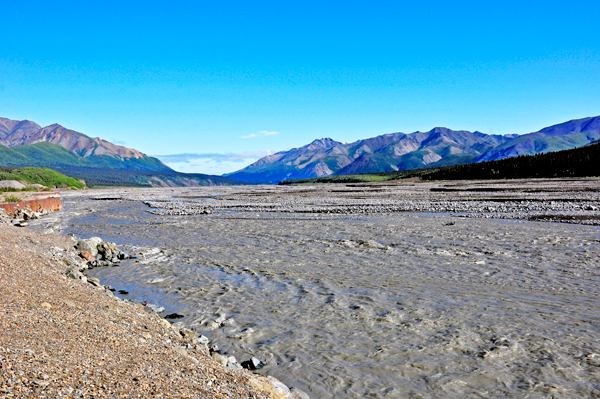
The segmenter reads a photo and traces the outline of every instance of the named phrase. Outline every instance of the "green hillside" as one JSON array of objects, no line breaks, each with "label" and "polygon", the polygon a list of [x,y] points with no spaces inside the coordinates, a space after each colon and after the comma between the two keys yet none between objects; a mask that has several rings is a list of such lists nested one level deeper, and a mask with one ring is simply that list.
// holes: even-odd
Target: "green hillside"
[{"label": "green hillside", "polygon": [[22,168],[0,167],[0,180],[10,180],[25,181],[31,184],[41,184],[48,187],[56,186],[57,187],[65,187],[84,188],[84,184],[75,179],[48,168],[28,167]]},{"label": "green hillside", "polygon": [[155,158],[150,157],[134,158],[122,160],[111,156],[92,156],[84,158],[58,145],[45,142],[41,142],[35,144],[11,147],[0,146],[0,164],[6,166],[12,166],[16,167],[25,166],[34,166],[47,167],[55,169],[69,167],[81,167],[105,169],[156,171],[173,171]]},{"label": "green hillside", "polygon": [[51,168],[62,165],[79,166],[93,166],[93,164],[86,160],[60,146],[44,142],[26,146],[10,147],[0,146],[0,165],[5,166],[17,167],[30,166],[47,167]]}]

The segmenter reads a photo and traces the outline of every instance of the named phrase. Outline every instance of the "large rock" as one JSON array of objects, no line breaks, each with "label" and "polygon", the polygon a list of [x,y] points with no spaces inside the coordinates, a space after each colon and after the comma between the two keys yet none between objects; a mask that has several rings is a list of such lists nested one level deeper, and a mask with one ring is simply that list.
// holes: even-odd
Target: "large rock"
[{"label": "large rock", "polygon": [[259,375],[254,375],[249,379],[249,383],[259,389],[264,391],[268,393],[271,398],[276,399],[294,399],[292,393],[288,387],[275,378],[271,376],[264,377]]},{"label": "large rock", "polygon": [[117,252],[116,244],[108,242],[101,242],[97,244],[97,250],[99,254],[101,254],[103,259],[108,261],[112,261],[113,256],[114,258]]},{"label": "large rock", "polygon": [[102,243],[102,239],[98,237],[91,237],[93,238],[79,240],[78,244],[77,245],[77,249],[80,253],[85,251],[92,255],[95,258],[98,254],[98,247],[97,249],[98,244]]},{"label": "large rock", "polygon": [[18,190],[25,188],[26,186],[19,182],[15,180],[1,180],[0,183],[0,188],[9,188],[20,189]]},{"label": "large rock", "polygon": [[290,391],[292,395],[292,399],[310,399],[309,395],[303,391],[297,388],[293,387],[290,390]]}]

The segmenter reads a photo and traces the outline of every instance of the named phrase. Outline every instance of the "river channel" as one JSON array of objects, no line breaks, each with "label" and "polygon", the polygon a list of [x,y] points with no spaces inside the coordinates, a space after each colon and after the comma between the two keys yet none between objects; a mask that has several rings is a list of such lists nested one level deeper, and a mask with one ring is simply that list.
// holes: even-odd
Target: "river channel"
[{"label": "river channel", "polygon": [[361,215],[335,215],[285,212],[220,212],[184,216],[156,215],[140,200],[94,198],[90,195],[64,197],[64,210],[39,223],[84,238],[100,236],[138,257],[117,267],[92,269],[87,273],[128,294],[120,297],[155,303],[185,316],[180,321],[219,344],[222,350],[242,361],[254,355],[268,365],[261,371],[310,394],[311,398],[586,398],[600,396],[600,228],[592,226],[507,220],[457,218],[452,215],[402,212]]}]

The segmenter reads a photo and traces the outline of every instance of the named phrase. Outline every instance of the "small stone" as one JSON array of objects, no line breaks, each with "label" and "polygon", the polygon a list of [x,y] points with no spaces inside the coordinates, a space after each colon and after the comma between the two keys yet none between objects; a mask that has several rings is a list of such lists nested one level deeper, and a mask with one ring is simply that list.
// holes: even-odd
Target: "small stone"
[{"label": "small stone", "polygon": [[211,341],[208,338],[203,335],[202,335],[199,337],[194,339],[194,343],[195,342],[199,344],[207,344]]},{"label": "small stone", "polygon": [[184,316],[180,314],[176,313],[172,313],[172,314],[167,315],[166,314],[165,319],[179,319],[184,318]]},{"label": "small stone", "polygon": [[199,336],[199,334],[194,331],[191,330],[186,328],[184,328],[180,330],[180,333],[183,337],[188,338],[193,340]]},{"label": "small stone", "polygon": [[95,286],[101,286],[100,281],[98,278],[94,277],[87,277],[87,282]]},{"label": "small stone", "polygon": [[182,356],[187,356],[188,354],[187,350],[184,348],[178,346],[174,348],[175,352],[181,355]]},{"label": "small stone", "polygon": [[50,303],[44,302],[41,305],[41,307],[47,310],[52,308],[52,305],[48,304]]},{"label": "small stone", "polygon": [[228,363],[228,358],[216,352],[213,352],[211,355],[212,359],[219,363],[224,367],[226,367]]},{"label": "small stone", "polygon": [[155,314],[163,313],[165,310],[165,308],[154,304],[146,304],[145,306],[145,310],[149,313],[157,313]]},{"label": "small stone", "polygon": [[73,301],[69,300],[64,300],[64,305],[69,308],[74,308],[76,305]]},{"label": "small stone", "polygon": [[243,368],[239,363],[235,362],[228,362],[226,368],[226,369],[236,371],[243,370]]},{"label": "small stone", "polygon": [[66,273],[66,276],[73,279],[80,279],[84,276],[83,275],[80,271],[73,269],[68,269]]},{"label": "small stone", "polygon": [[264,367],[264,363],[259,359],[255,357],[250,357],[252,358],[241,363],[242,367],[249,370],[258,370]]}]

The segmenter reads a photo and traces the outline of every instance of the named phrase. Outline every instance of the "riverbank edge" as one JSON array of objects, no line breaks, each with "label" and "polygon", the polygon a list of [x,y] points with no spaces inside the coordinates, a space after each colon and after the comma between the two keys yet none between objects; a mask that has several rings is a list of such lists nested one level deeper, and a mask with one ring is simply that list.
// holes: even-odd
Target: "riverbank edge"
[{"label": "riverbank edge", "polygon": [[[125,305],[136,311],[139,317],[143,318],[143,322],[168,331],[167,334],[172,337],[172,349],[181,356],[202,363],[210,362],[211,366],[219,368],[224,372],[238,374],[246,387],[259,393],[256,398],[291,399],[305,399],[309,396],[301,391],[294,388],[290,389],[274,377],[269,376],[265,377],[243,369],[232,369],[218,361],[218,356],[212,356],[205,342],[199,341],[197,335],[192,331],[170,323],[153,312],[149,312],[144,305],[115,297],[109,289],[95,281],[88,280],[83,273],[86,268],[86,263],[75,248],[77,243],[71,238],[55,233],[50,233],[53,239],[68,243],[60,254],[55,251],[56,247],[52,248],[39,243],[36,244],[35,252],[54,255],[45,257],[48,262],[59,268],[66,293],[73,288],[67,282],[77,280],[80,288],[91,290],[96,295],[115,302],[121,305]],[[15,237],[15,242],[24,237],[28,237],[29,241],[37,241],[30,236],[38,238],[50,238],[45,234],[20,227],[10,222],[18,215],[12,214],[5,215],[0,220],[0,228],[5,234]],[[18,255],[7,250],[8,262],[3,263],[3,267],[19,264]],[[12,394],[8,395],[5,390],[0,389],[0,399],[21,396]],[[119,312],[116,307],[109,307],[109,312],[113,312],[115,317],[119,317]],[[2,342],[1,351],[10,346],[10,342]],[[10,305],[10,299],[4,298],[3,303]],[[98,323],[98,320],[88,320],[89,323]],[[37,384],[38,388],[44,388],[45,384]],[[42,262],[42,267],[48,267],[48,263]],[[161,397],[171,397],[168,392]],[[44,292],[44,287],[39,287],[40,291]],[[2,388],[2,379],[0,379],[0,388]],[[0,361],[3,355],[0,350]],[[80,273],[72,273],[78,269]],[[203,392],[202,397],[207,397]],[[140,335],[144,332],[140,329]]]}]

